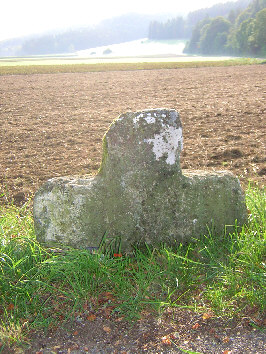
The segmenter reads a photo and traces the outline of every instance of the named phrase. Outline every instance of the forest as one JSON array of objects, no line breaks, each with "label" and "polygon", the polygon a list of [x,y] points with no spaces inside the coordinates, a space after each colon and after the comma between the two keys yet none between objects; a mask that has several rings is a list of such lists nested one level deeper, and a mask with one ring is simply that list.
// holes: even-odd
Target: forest
[{"label": "forest", "polygon": [[186,53],[194,54],[213,55],[211,54],[225,55],[223,54],[242,56],[255,56],[266,57],[266,0],[253,0],[247,8],[243,11],[232,10],[226,17],[219,16],[213,18],[207,17],[197,23],[193,30],[191,38],[187,44],[185,50]]},{"label": "forest", "polygon": [[181,16],[164,22],[152,21],[149,28],[149,39],[179,39],[190,38],[185,48],[184,52],[188,54],[215,55],[259,56],[266,57],[266,0],[260,0],[246,1],[242,0],[235,2],[228,2],[224,4],[218,4],[208,9],[202,9],[189,14],[185,21]]},{"label": "forest", "polygon": [[237,1],[229,1],[225,3],[219,3],[208,8],[204,8],[191,12],[184,18],[180,16],[175,18],[169,19],[166,22],[154,21],[151,22],[149,28],[148,37],[151,39],[187,39],[191,37],[194,28],[197,24],[199,22],[206,18],[213,18],[219,16],[227,16],[231,11],[240,13],[243,10],[248,6],[251,0],[239,0]]}]

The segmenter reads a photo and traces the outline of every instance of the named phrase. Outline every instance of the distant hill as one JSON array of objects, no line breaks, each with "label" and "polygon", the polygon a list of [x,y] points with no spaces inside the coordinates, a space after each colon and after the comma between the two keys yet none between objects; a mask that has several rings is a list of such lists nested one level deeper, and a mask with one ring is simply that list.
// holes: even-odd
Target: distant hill
[{"label": "distant hill", "polygon": [[167,15],[144,15],[132,13],[104,20],[97,25],[57,32],[40,35],[30,36],[2,41],[0,43],[0,56],[23,56],[40,55],[55,54],[72,53],[79,50],[88,49],[94,47],[115,44],[147,37],[149,25],[152,20],[165,20]]}]

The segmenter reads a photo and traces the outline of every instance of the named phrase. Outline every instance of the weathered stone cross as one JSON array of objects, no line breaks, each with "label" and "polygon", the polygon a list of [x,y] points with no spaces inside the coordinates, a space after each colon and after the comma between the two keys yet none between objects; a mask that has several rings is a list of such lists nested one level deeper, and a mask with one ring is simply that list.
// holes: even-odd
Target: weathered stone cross
[{"label": "weathered stone cross", "polygon": [[207,233],[209,228],[217,235],[222,236],[226,225],[235,225],[235,219],[240,226],[246,221],[246,209],[244,195],[238,179],[228,172],[186,171],[183,175],[180,166],[180,154],[183,143],[181,122],[176,110],[154,109],[134,113],[130,112],[122,115],[112,123],[104,137],[102,164],[96,177],[68,177],[54,178],[46,182],[35,195],[34,204],[34,216],[37,239],[50,245],[55,242],[80,248],[85,247],[98,247],[103,235],[110,237],[121,237],[123,250],[129,249],[135,244],[144,242],[154,245],[165,243],[183,242]]}]

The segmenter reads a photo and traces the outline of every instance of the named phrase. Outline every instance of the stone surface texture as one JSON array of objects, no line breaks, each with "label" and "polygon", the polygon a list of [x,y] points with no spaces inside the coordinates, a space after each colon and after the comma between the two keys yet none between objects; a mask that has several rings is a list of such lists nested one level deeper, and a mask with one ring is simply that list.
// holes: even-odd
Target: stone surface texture
[{"label": "stone surface texture", "polygon": [[183,175],[180,166],[180,154],[183,146],[182,129],[179,115],[175,110],[156,109],[123,114],[112,123],[103,139],[103,155],[100,169],[96,177],[63,177],[50,179],[37,192],[34,199],[34,217],[36,234],[39,241],[49,244],[59,243],[79,248],[98,247],[103,237],[121,239],[122,249],[129,250],[136,244],[145,242],[154,245],[162,243],[173,244],[177,242],[185,242],[211,231],[218,236],[223,236],[226,225],[235,228],[235,219],[240,227],[246,220],[246,210],[244,194],[236,177],[228,172],[186,171]]}]

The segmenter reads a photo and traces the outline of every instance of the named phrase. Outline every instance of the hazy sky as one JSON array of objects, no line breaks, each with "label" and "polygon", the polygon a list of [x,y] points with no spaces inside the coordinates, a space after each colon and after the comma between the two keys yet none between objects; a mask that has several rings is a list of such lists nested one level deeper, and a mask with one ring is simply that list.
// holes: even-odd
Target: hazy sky
[{"label": "hazy sky", "polygon": [[0,40],[15,37],[22,35],[40,32],[57,28],[68,27],[73,27],[79,25],[88,25],[99,22],[102,19],[130,12],[147,13],[173,13],[173,17],[177,12],[189,12],[203,7],[207,7],[217,3],[226,2],[229,0],[2,0],[0,10]]}]

